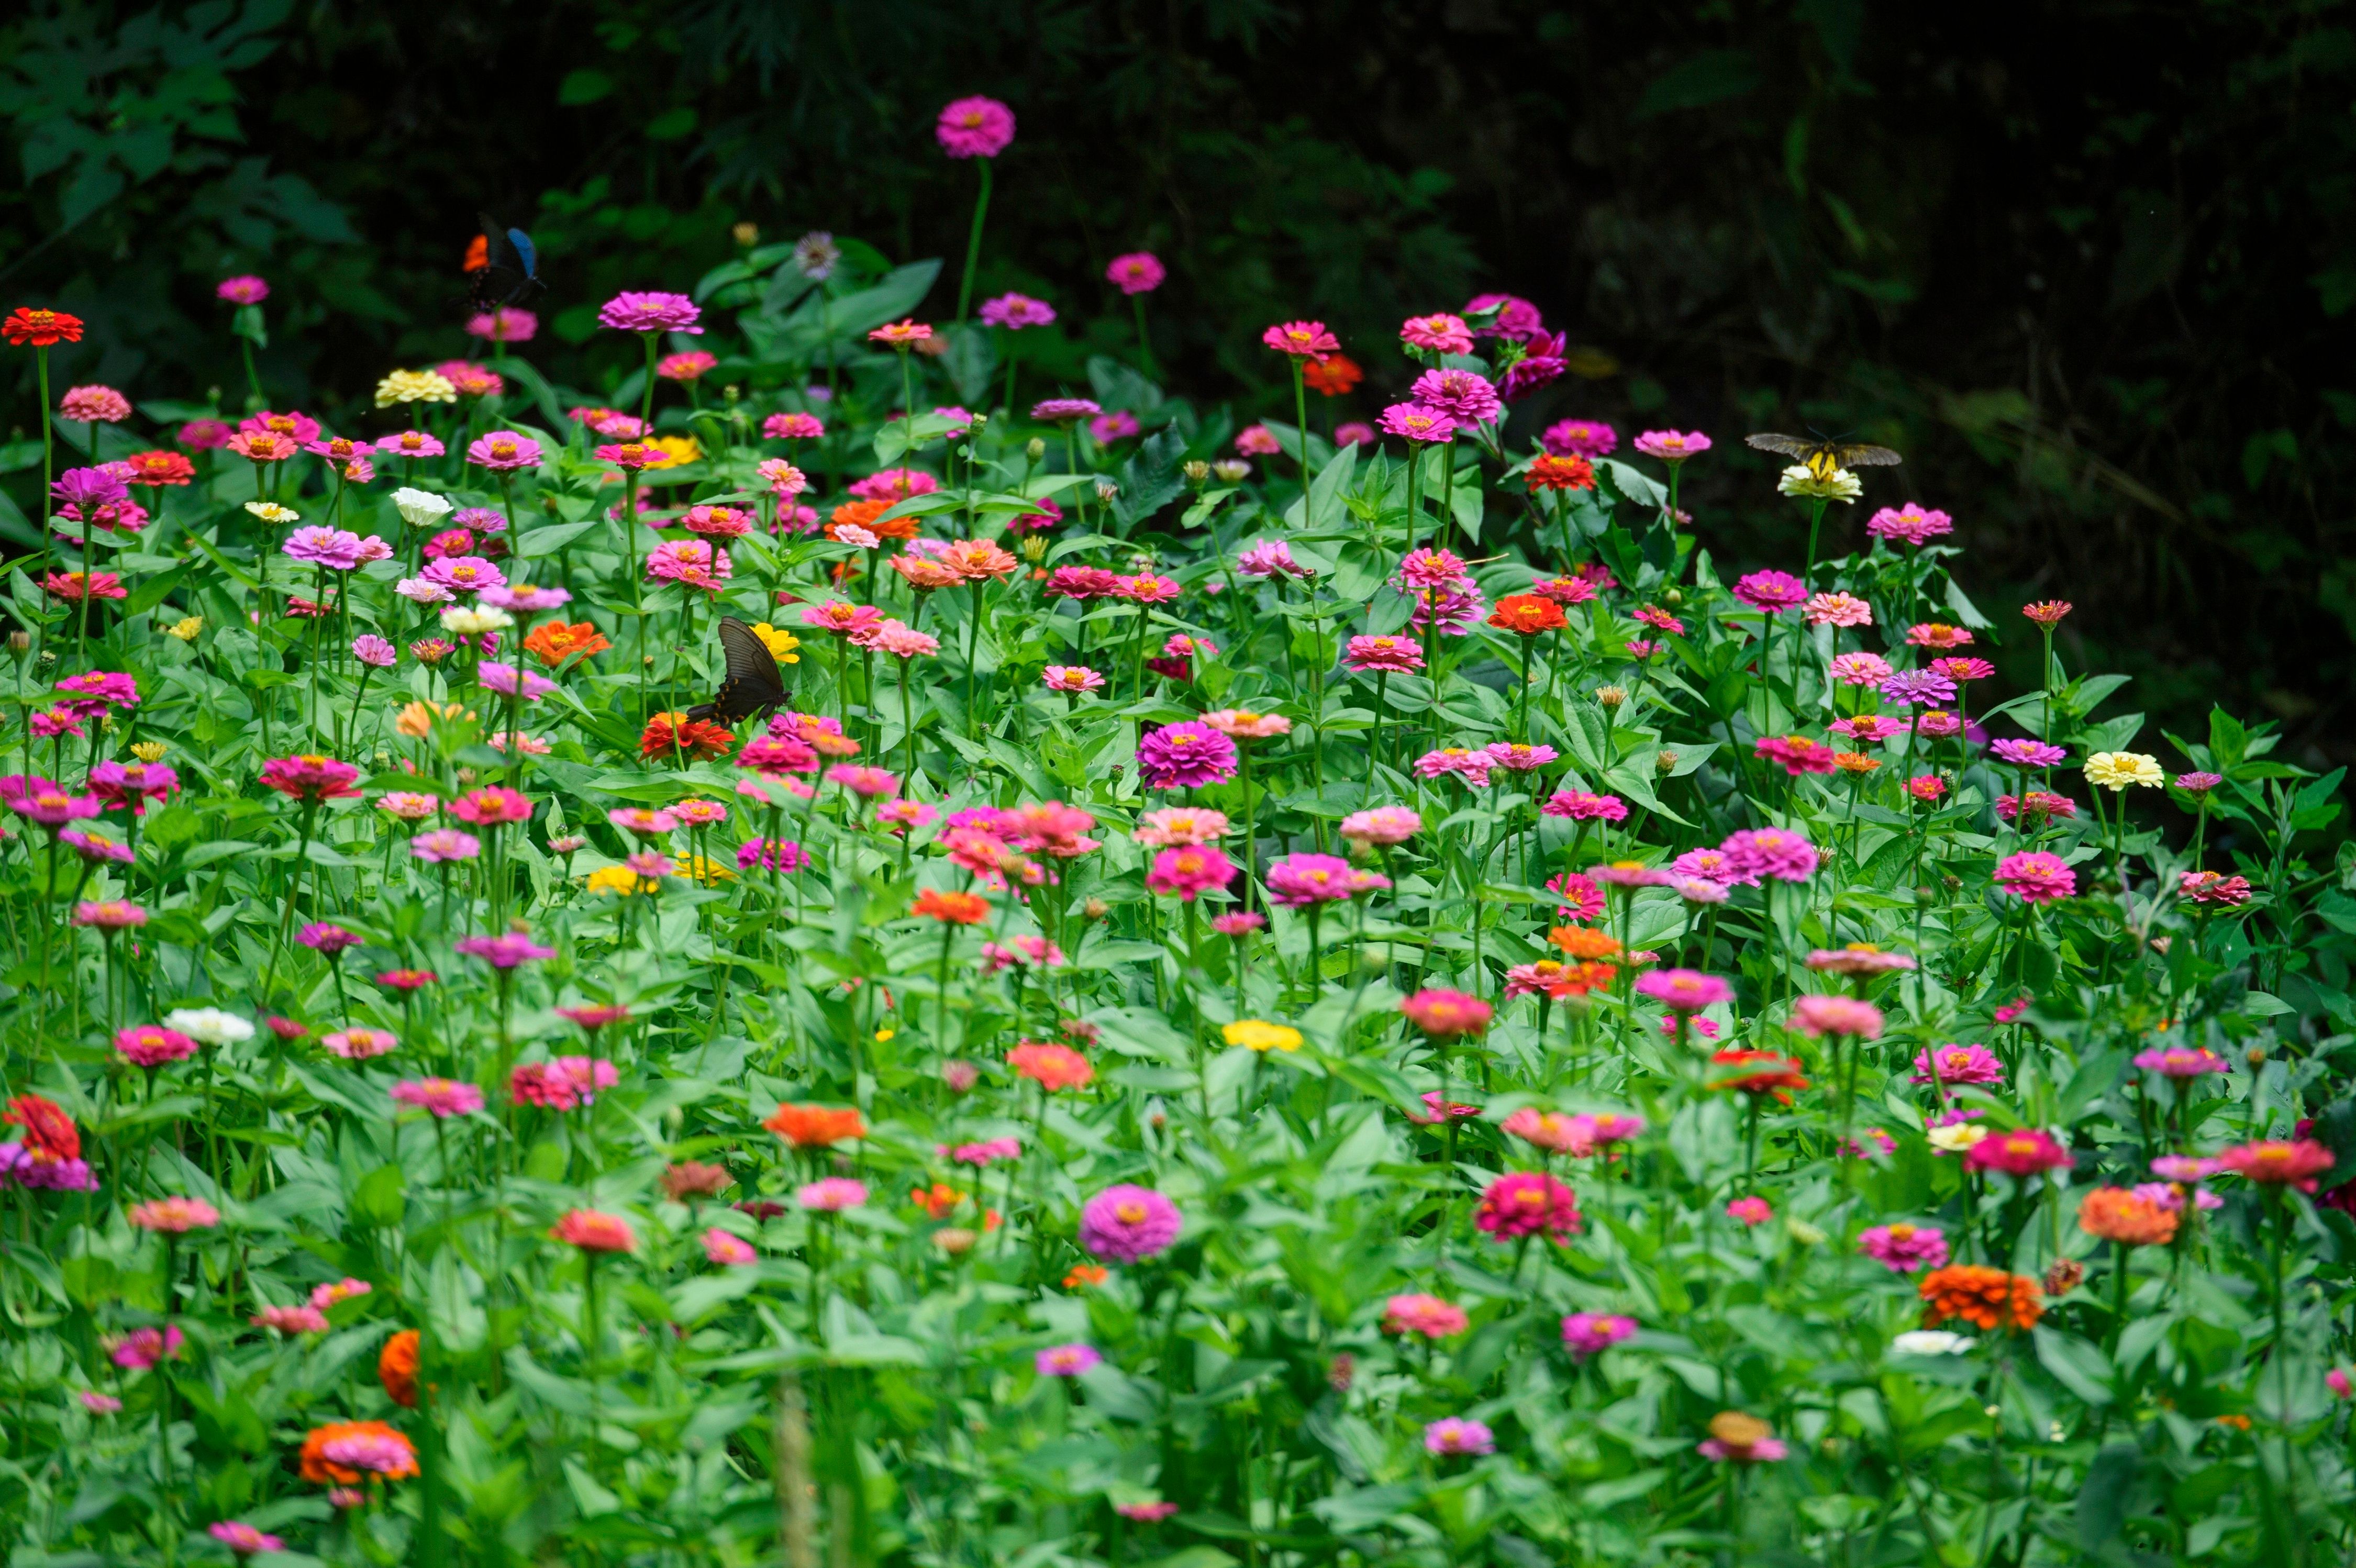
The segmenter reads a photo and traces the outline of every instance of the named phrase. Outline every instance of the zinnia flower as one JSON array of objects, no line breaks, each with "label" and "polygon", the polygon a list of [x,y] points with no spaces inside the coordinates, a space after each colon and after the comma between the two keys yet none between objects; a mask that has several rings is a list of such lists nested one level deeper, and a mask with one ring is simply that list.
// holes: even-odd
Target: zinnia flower
[{"label": "zinnia flower", "polygon": [[1173,1243],[1183,1230],[1183,1214],[1168,1197],[1156,1190],[1123,1183],[1097,1195],[1083,1208],[1078,1239],[1081,1246],[1098,1257],[1132,1263],[1159,1254]]},{"label": "zinnia flower", "polygon": [[1579,1230],[1582,1222],[1572,1190],[1547,1174],[1525,1172],[1505,1174],[1493,1181],[1484,1191],[1474,1218],[1478,1228],[1503,1240],[1540,1234],[1556,1240]]},{"label": "zinnia flower", "polygon": [[1995,1268],[1962,1265],[1938,1268],[1921,1281],[1917,1292],[1925,1304],[1924,1326],[1931,1328],[1950,1318],[1961,1317],[1985,1330],[2004,1329],[2018,1331],[2032,1328],[2043,1314],[2042,1294],[2036,1281]]}]

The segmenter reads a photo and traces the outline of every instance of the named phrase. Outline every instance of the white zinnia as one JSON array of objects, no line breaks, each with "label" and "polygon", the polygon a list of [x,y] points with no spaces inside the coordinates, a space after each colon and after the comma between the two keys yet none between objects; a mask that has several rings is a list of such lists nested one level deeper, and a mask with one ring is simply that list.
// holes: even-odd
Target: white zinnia
[{"label": "white zinnia", "polygon": [[453,503],[440,495],[412,488],[404,487],[393,492],[391,499],[406,522],[414,527],[428,527],[453,510]]},{"label": "white zinnia", "polygon": [[165,1017],[164,1026],[209,1045],[219,1046],[243,1042],[252,1037],[256,1031],[252,1021],[217,1008],[176,1009]]},{"label": "white zinnia", "polygon": [[1890,1349],[1899,1354],[1918,1355],[1964,1354],[1974,1348],[1976,1340],[1971,1337],[1943,1330],[1913,1330],[1897,1334],[1890,1342]]}]

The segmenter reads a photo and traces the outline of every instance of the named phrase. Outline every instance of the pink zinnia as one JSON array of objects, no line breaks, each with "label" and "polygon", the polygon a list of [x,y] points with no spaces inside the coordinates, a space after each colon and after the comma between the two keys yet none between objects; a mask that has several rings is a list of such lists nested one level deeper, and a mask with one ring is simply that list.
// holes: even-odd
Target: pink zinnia
[{"label": "pink zinnia", "polygon": [[1858,1235],[1858,1251],[1894,1272],[1904,1273],[1944,1266],[1951,1255],[1941,1228],[1896,1223],[1867,1229]]},{"label": "pink zinnia", "polygon": [[1147,788],[1162,789],[1199,788],[1225,783],[1234,778],[1238,767],[1238,755],[1234,740],[1205,725],[1191,721],[1162,726],[1141,739],[1137,753],[1139,778]]},{"label": "pink zinnia", "polygon": [[2008,1133],[1992,1133],[1977,1141],[1965,1155],[1965,1166],[1972,1171],[1997,1171],[2020,1178],[2051,1170],[2071,1167],[2074,1158],[2050,1135],[2039,1129],[2021,1129]]},{"label": "pink zinnia", "polygon": [[2303,1192],[2312,1193],[2318,1187],[2317,1176],[2335,1164],[2333,1154],[2319,1143],[2305,1138],[2295,1141],[2263,1140],[2226,1148],[2216,1156],[2219,1167],[2262,1186],[2294,1186]]},{"label": "pink zinnia", "polygon": [[1635,981],[1634,991],[1658,1001],[1671,1010],[1688,1015],[1732,999],[1732,987],[1720,977],[1688,969],[1650,970]]},{"label": "pink zinnia", "polygon": [[1948,513],[1937,510],[1927,510],[1911,500],[1900,509],[1884,508],[1877,511],[1868,522],[1867,529],[1870,536],[1918,547],[1929,540],[1953,532],[1953,522]]},{"label": "pink zinnia", "polygon": [[1808,994],[1798,997],[1792,1005],[1789,1026],[1815,1039],[1827,1036],[1879,1039],[1885,1020],[1880,1009],[1869,1003],[1846,996],[1830,994]]},{"label": "pink zinnia", "polygon": [[1312,360],[1322,363],[1341,348],[1338,339],[1320,320],[1296,320],[1271,326],[1264,331],[1261,339],[1264,345],[1298,360]]},{"label": "pink zinnia", "polygon": [[688,295],[659,291],[622,291],[599,308],[598,324],[606,328],[645,333],[669,332],[701,335],[700,306]]},{"label": "pink zinnia", "polygon": [[1504,1241],[1541,1233],[1555,1240],[1579,1230],[1582,1223],[1572,1189],[1544,1173],[1509,1173],[1493,1181],[1484,1191],[1475,1216],[1476,1227]]},{"label": "pink zinnia", "polygon": [[481,1111],[485,1102],[483,1091],[475,1085],[446,1079],[431,1078],[397,1083],[389,1092],[395,1102],[413,1106],[441,1120]]},{"label": "pink zinnia", "polygon": [[2016,853],[1998,863],[1994,875],[1995,884],[2032,905],[2052,903],[2077,895],[2076,876],[2058,854],[2043,851]]},{"label": "pink zinnia", "polygon": [[1571,419],[1559,422],[1547,428],[1540,438],[1543,448],[1551,455],[1561,456],[1576,456],[1591,459],[1608,455],[1618,446],[1618,435],[1611,424],[1596,421]]},{"label": "pink zinnia", "polygon": [[1364,635],[1350,637],[1342,661],[1353,671],[1372,671],[1379,672],[1411,672],[1424,668],[1424,660],[1419,648],[1413,639],[1399,636]]},{"label": "pink zinnia", "polygon": [[1494,1012],[1489,1004],[1467,993],[1444,988],[1426,988],[1403,1000],[1398,1010],[1430,1038],[1445,1039],[1484,1034]]},{"label": "pink zinnia", "polygon": [[993,158],[1013,141],[1016,126],[1014,113],[1005,103],[987,96],[976,95],[954,100],[940,110],[935,126],[936,140],[947,155],[954,159]]},{"label": "pink zinnia", "polygon": [[1224,887],[1235,877],[1237,869],[1216,846],[1206,844],[1185,844],[1162,850],[1156,857],[1145,878],[1148,890],[1190,902],[1200,894]]},{"label": "pink zinnia", "polygon": [[1634,1319],[1622,1316],[1606,1314],[1575,1313],[1561,1319],[1561,1333],[1564,1345],[1575,1358],[1583,1359],[1618,1344],[1634,1334],[1639,1326]]},{"label": "pink zinnia", "polygon": [[1165,267],[1153,253],[1140,252],[1116,256],[1108,267],[1107,278],[1129,296],[1152,292],[1162,285],[1167,275]]},{"label": "pink zinnia", "polygon": [[742,1266],[755,1262],[757,1255],[753,1247],[729,1231],[714,1227],[705,1230],[701,1239],[708,1262],[723,1266]]},{"label": "pink zinnia", "polygon": [[186,1034],[156,1026],[143,1026],[122,1029],[114,1036],[114,1047],[124,1058],[140,1067],[150,1069],[193,1056],[198,1048],[196,1041]]},{"label": "pink zinnia", "polygon": [[1416,403],[1401,403],[1387,406],[1378,419],[1380,430],[1419,446],[1451,442],[1459,430],[1456,423],[1443,412]]},{"label": "pink zinnia", "polygon": [[1166,1196],[1155,1190],[1124,1183],[1109,1188],[1091,1198],[1083,1208],[1079,1232],[1080,1245],[1096,1256],[1132,1263],[1163,1251],[1178,1238],[1183,1224],[1182,1212]]},{"label": "pink zinnia", "polygon": [[1760,611],[1772,615],[1804,605],[1808,597],[1806,589],[1797,577],[1781,571],[1766,570],[1746,575],[1738,580],[1731,592],[1736,598]]},{"label": "pink zinnia", "polygon": [[1472,353],[1473,339],[1470,328],[1461,317],[1443,312],[1424,317],[1411,317],[1403,323],[1399,334],[1401,340],[1410,349],[1440,355]]},{"label": "pink zinnia", "polygon": [[1747,1196],[1729,1201],[1726,1212],[1747,1227],[1754,1227],[1772,1218],[1772,1208],[1765,1198],[1755,1196]]},{"label": "pink zinnia", "polygon": [[1376,873],[1361,870],[1338,857],[1302,852],[1286,856],[1269,865],[1264,878],[1270,900],[1287,908],[1302,908],[1344,900],[1357,893],[1390,886],[1389,879]]},{"label": "pink zinnia", "polygon": [[1568,789],[1554,793],[1540,808],[1542,814],[1580,822],[1597,821],[1613,822],[1625,821],[1629,813],[1625,801],[1614,795],[1575,789]]},{"label": "pink zinnia", "polygon": [[797,1203],[805,1210],[825,1213],[838,1213],[865,1205],[870,1193],[864,1184],[852,1178],[829,1177],[802,1186],[797,1192]]},{"label": "pink zinnia", "polygon": [[1404,807],[1379,807],[1354,812],[1344,819],[1337,829],[1341,836],[1354,843],[1387,846],[1391,846],[1406,842],[1422,828],[1422,820],[1418,812]]},{"label": "pink zinnia", "polygon": [[1954,1044],[1919,1053],[1914,1057],[1912,1081],[1923,1084],[1937,1081],[1948,1085],[2001,1085],[2005,1075],[2001,1060],[1984,1045]]},{"label": "pink zinnia", "polygon": [[1417,1334],[1434,1340],[1463,1332],[1469,1326],[1469,1316],[1462,1308],[1428,1293],[1392,1295],[1387,1302],[1381,1326],[1382,1332],[1398,1335]]},{"label": "pink zinnia", "polygon": [[1644,455],[1672,463],[1682,462],[1708,450],[1712,444],[1708,436],[1699,432],[1684,433],[1665,430],[1643,432],[1633,441],[1634,449]]},{"label": "pink zinnia", "polygon": [[1734,882],[1770,877],[1788,882],[1804,882],[1815,873],[1819,857],[1814,846],[1803,836],[1784,828],[1742,830],[1730,835],[1720,847]]}]

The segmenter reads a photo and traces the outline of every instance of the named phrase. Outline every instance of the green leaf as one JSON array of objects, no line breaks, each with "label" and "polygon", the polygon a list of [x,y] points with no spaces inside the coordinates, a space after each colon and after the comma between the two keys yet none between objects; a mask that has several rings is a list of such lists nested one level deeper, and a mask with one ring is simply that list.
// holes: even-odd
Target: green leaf
[{"label": "green leaf", "polygon": [[386,1164],[369,1174],[349,1197],[348,1215],[353,1223],[366,1228],[389,1228],[401,1224],[406,1210],[405,1175],[399,1164]]},{"label": "green leaf", "polygon": [[2081,1337],[2041,1325],[2032,1331],[2039,1360],[2064,1386],[2090,1404],[2105,1405],[2112,1402],[2113,1365],[2101,1348]]},{"label": "green leaf", "polygon": [[1641,119],[1676,111],[1705,107],[1750,94],[1761,86],[1763,79],[1758,61],[1747,49],[1720,49],[1702,52],[1670,69],[1649,83],[1636,109],[1634,117]]},{"label": "green leaf", "polygon": [[585,69],[572,71],[562,79],[558,91],[558,102],[561,106],[574,107],[595,102],[612,94],[616,85],[612,76],[600,70]]},{"label": "green leaf", "polygon": [[2134,1443],[2115,1443],[2104,1445],[2090,1461],[2077,1500],[2075,1518],[2077,1538],[2083,1551],[2096,1552],[2117,1541],[2125,1521],[2129,1498],[2137,1477],[2141,1456],[2139,1448]]}]

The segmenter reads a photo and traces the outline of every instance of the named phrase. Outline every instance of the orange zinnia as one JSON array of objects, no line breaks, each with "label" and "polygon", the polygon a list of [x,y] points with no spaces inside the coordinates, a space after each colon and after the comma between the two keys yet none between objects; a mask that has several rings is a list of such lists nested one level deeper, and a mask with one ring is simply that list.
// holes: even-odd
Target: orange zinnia
[{"label": "orange zinnia", "polygon": [[884,520],[882,515],[896,503],[896,498],[876,498],[843,503],[833,509],[826,533],[829,539],[838,538],[837,528],[843,525],[854,525],[867,529],[880,539],[914,539],[918,532],[918,521],[914,515]]},{"label": "orange zinnia", "polygon": [[1108,1270],[1100,1264],[1083,1263],[1075,1266],[1063,1279],[1063,1287],[1068,1290],[1103,1284],[1108,1278]]},{"label": "orange zinnia", "polygon": [[1542,455],[1533,459],[1525,471],[1526,483],[1530,491],[1582,490],[1595,489],[1592,464],[1583,456]]},{"label": "orange zinnia", "polygon": [[2105,1186],[2090,1191],[2082,1200],[2079,1210],[2079,1225],[2086,1233],[2126,1246],[2164,1245],[2173,1241],[2180,1222],[2179,1213],[2129,1189]]},{"label": "orange zinnia", "polygon": [[[376,1421],[327,1423],[305,1434],[300,1456],[300,1469],[303,1478],[314,1484],[356,1486],[376,1474],[393,1480],[419,1474],[412,1447],[406,1436],[386,1423]],[[389,1468],[365,1470],[328,1459],[324,1451],[328,1444],[342,1439],[369,1439],[380,1445],[390,1455],[408,1455],[405,1459],[396,1457]]]},{"label": "orange zinnia", "polygon": [[1950,1317],[1962,1317],[1984,1330],[2029,1328],[2039,1321],[2044,1311],[2040,1289],[2034,1280],[1989,1267],[1957,1265],[1936,1270],[1921,1280],[1918,1290],[1925,1305],[1924,1326],[1934,1327]]},{"label": "orange zinnia", "polygon": [[380,1382],[394,1402],[405,1408],[415,1408],[418,1402],[417,1376],[419,1366],[420,1333],[415,1330],[402,1330],[387,1340],[380,1353],[378,1369]]},{"label": "orange zinnia", "polygon": [[1580,926],[1552,928],[1548,933],[1548,942],[1574,959],[1583,961],[1601,960],[1618,956],[1622,945],[1607,932]]},{"label": "orange zinnia", "polygon": [[1486,624],[1525,636],[1535,636],[1545,631],[1563,629],[1568,624],[1560,607],[1551,600],[1533,595],[1509,595],[1498,600]]},{"label": "orange zinnia", "polygon": [[642,758],[650,759],[683,752],[695,758],[708,758],[724,754],[734,746],[736,737],[731,729],[704,720],[691,720],[682,712],[658,713],[648,721],[642,735],[640,747]]},{"label": "orange zinnia", "polygon": [[546,667],[553,668],[576,652],[584,659],[609,649],[611,644],[596,628],[593,622],[567,623],[560,618],[542,623],[534,628],[522,645],[540,659]]},{"label": "orange zinnia", "polygon": [[1093,1067],[1082,1054],[1066,1046],[1023,1041],[1007,1052],[1007,1060],[1019,1075],[1035,1080],[1048,1092],[1086,1085],[1093,1079]]},{"label": "orange zinnia", "polygon": [[965,1195],[948,1184],[937,1182],[928,1189],[924,1187],[911,1188],[910,1200],[924,1211],[928,1218],[937,1220],[948,1218],[964,1200]]},{"label": "orange zinnia", "polygon": [[1312,361],[1302,366],[1303,380],[1308,388],[1326,396],[1344,395],[1353,390],[1364,378],[1364,370],[1345,354],[1330,354],[1323,362]]},{"label": "orange zinnia", "polygon": [[866,1131],[858,1109],[783,1104],[762,1124],[798,1148],[828,1146],[841,1140],[864,1138]]},{"label": "orange zinnia", "polygon": [[1800,1061],[1767,1050],[1728,1048],[1716,1051],[1711,1058],[1713,1066],[1734,1069],[1725,1076],[1712,1079],[1708,1086],[1711,1090],[1730,1089],[1753,1094],[1771,1091],[1780,1103],[1788,1104],[1792,1101],[1791,1090],[1810,1088]]},{"label": "orange zinnia", "polygon": [[948,892],[929,888],[922,891],[911,908],[911,914],[930,917],[947,923],[972,926],[987,918],[991,910],[987,900],[978,895],[961,892]]}]

